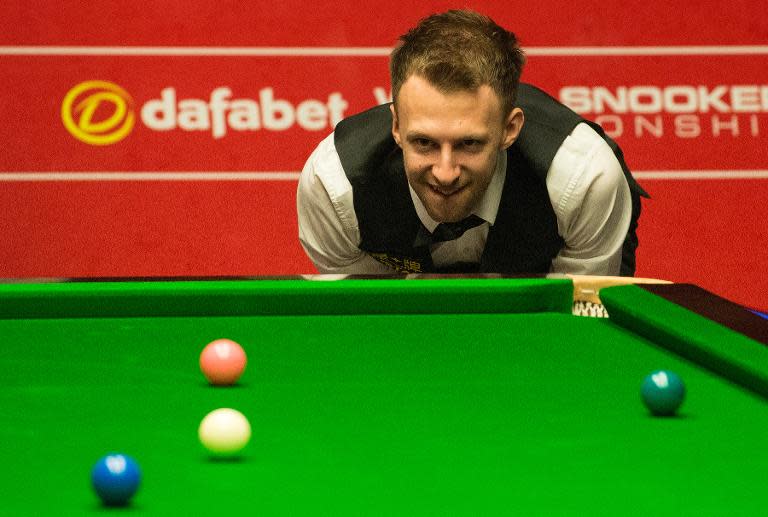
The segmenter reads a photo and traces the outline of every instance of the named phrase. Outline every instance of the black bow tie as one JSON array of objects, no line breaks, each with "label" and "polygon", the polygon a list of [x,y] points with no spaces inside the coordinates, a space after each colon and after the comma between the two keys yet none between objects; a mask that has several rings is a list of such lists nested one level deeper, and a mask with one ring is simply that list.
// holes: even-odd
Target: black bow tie
[{"label": "black bow tie", "polygon": [[470,229],[479,226],[485,222],[483,219],[473,214],[461,221],[449,223],[440,223],[431,234],[423,226],[413,246],[417,247],[457,239]]}]

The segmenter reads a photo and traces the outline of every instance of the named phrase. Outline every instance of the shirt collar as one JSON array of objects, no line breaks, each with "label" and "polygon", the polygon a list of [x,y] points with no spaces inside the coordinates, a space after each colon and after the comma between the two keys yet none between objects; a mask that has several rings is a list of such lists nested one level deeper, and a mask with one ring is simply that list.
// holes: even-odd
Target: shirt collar
[{"label": "shirt collar", "polygon": [[[471,213],[476,215],[493,225],[497,214],[505,180],[507,164],[507,154],[505,149],[498,153],[496,168],[490,183],[484,194],[477,205]],[[409,188],[414,207],[420,220],[431,234],[435,229],[439,223],[430,217],[421,201],[409,183]]]}]

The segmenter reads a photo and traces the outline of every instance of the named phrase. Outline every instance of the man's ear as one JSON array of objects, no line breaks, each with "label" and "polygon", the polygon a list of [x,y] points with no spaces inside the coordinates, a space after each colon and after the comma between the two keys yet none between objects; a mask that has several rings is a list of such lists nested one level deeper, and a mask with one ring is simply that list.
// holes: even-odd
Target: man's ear
[{"label": "man's ear", "polygon": [[396,111],[394,101],[390,106],[392,117],[392,134],[394,139],[398,146],[401,146],[401,139],[399,127],[399,122]]},{"label": "man's ear", "polygon": [[513,108],[513,109],[507,118],[504,129],[504,137],[502,141],[502,148],[506,149],[512,145],[518,138],[524,124],[524,114],[521,108]]}]

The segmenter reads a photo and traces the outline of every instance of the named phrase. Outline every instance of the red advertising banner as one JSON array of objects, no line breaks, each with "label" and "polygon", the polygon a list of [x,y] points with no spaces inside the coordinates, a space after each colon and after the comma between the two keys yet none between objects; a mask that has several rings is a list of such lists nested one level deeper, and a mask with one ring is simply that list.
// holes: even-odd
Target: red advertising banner
[{"label": "red advertising banner", "polygon": [[[3,56],[0,61],[8,71],[0,81],[0,88],[14,95],[3,99],[8,122],[0,128],[0,137],[8,146],[8,154],[0,167],[5,171],[152,170],[298,171],[315,144],[343,118],[390,99],[386,56],[106,56]],[[768,84],[762,73],[768,63],[768,53],[705,56],[701,55],[587,56],[575,55],[531,56],[523,79],[540,86],[587,118],[599,122],[622,146],[632,167],[639,170],[722,170],[727,155],[727,170],[758,169],[765,167],[765,149],[768,142]],[[45,153],[27,153],[29,138],[45,143]],[[699,77],[705,68],[719,71]],[[35,102],[14,102],[18,99],[35,99]]]}]

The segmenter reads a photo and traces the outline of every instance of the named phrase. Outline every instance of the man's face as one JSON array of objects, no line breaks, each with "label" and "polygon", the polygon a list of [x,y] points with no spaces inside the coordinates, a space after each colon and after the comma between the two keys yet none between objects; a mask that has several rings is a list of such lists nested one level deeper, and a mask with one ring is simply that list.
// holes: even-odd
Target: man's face
[{"label": "man's face", "polygon": [[456,222],[468,216],[485,192],[495,171],[499,151],[508,147],[516,140],[523,123],[523,112],[517,107],[506,118],[502,112],[501,101],[488,85],[483,85],[475,91],[461,91],[445,94],[437,90],[426,80],[418,76],[411,76],[402,84],[397,100],[397,106],[392,105],[394,139],[403,150],[405,170],[409,182],[431,217],[439,222]]}]

